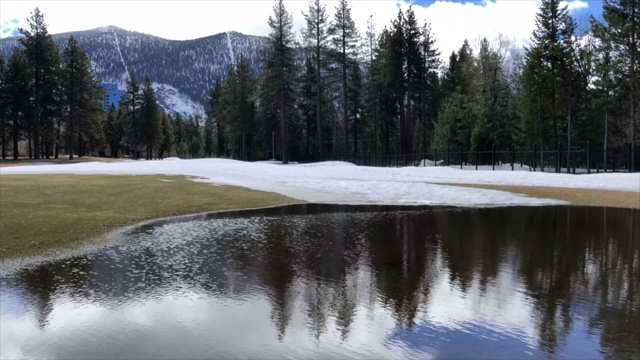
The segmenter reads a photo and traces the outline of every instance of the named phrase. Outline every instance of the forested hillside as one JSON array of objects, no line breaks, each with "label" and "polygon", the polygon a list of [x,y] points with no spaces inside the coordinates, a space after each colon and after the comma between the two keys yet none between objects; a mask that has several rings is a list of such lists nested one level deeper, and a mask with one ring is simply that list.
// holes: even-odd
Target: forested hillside
[{"label": "forested hillside", "polygon": [[[260,72],[259,51],[264,41],[263,37],[246,35],[235,32],[229,32],[198,39],[183,41],[172,41],[149,35],[109,26],[90,30],[52,35],[53,41],[62,52],[66,46],[69,38],[72,35],[87,54],[99,81],[117,83],[123,87],[129,70],[133,70],[141,76],[149,76],[153,81],[153,85],[158,94],[158,99],[162,107],[169,112],[204,113],[204,104],[207,91],[215,79],[224,75],[227,68],[235,62],[235,58],[242,55],[248,58],[253,70]],[[0,54],[7,60],[16,46],[20,48],[19,37],[0,39]]]},{"label": "forested hillside", "polygon": [[[327,159],[330,154],[407,154],[431,152],[435,149],[531,149],[544,151],[591,149],[595,152],[627,151],[629,167],[637,166],[636,154],[639,95],[640,2],[632,0],[604,0],[602,19],[591,19],[591,28],[578,30],[574,19],[560,0],[542,0],[532,33],[531,44],[522,51],[501,35],[494,39],[468,39],[452,54],[439,54],[437,36],[411,9],[400,11],[390,24],[376,24],[372,17],[366,29],[356,29],[348,0],[341,0],[332,8],[318,0],[310,0],[305,17],[307,26],[300,35],[293,32],[292,15],[283,0],[276,0],[268,23],[272,32],[255,52],[226,52],[233,55],[232,66],[214,71],[194,64],[185,75],[171,75],[183,80],[186,91],[196,91],[187,84],[201,81],[207,83],[204,120],[172,114],[148,115],[155,125],[137,135],[140,141],[130,140],[141,109],[142,90],[132,87],[132,79],[128,80],[127,95],[120,109],[102,117],[103,122],[123,124],[121,137],[106,132],[101,135],[115,156],[144,149],[148,157],[167,152],[181,156],[221,156],[254,161],[274,157],[283,160]],[[29,79],[15,79],[20,66],[34,68],[33,54],[27,49],[13,53],[4,72],[5,115],[5,139],[11,138],[18,123],[18,138],[34,140],[45,135],[39,130],[68,132],[64,120],[56,125],[55,119],[69,119],[69,105],[63,101],[58,115],[32,128],[19,125],[30,120],[29,111],[10,110],[14,108],[36,109],[37,116],[46,116],[48,100],[39,96],[39,78],[55,68],[35,70]],[[180,72],[175,63],[182,60],[159,52],[150,58],[156,59],[158,72],[147,74],[154,83],[166,72]],[[28,95],[22,104],[11,95],[22,86]],[[130,55],[128,72],[133,75],[137,57]],[[203,43],[191,51],[200,54],[210,49]],[[122,75],[117,62],[107,71]],[[563,159],[570,168],[570,152]],[[104,145],[91,151],[105,153]]]}]

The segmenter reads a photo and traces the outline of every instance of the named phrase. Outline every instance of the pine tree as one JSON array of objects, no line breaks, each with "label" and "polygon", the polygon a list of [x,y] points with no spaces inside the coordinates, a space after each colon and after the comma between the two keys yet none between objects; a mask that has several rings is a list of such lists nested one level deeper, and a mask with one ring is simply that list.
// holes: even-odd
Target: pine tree
[{"label": "pine tree", "polygon": [[[572,107],[575,97],[574,93],[575,79],[573,39],[575,24],[568,12],[567,6],[561,7],[561,0],[543,0],[536,18],[536,28],[533,33],[531,46],[525,49],[525,62],[521,82],[523,89],[520,95],[519,106],[519,113],[522,123],[521,127],[525,132],[537,129],[535,134],[524,134],[530,143],[535,139],[542,147],[553,148],[560,143],[563,127],[566,132],[570,142]],[[565,118],[567,126],[563,126]]]},{"label": "pine tree", "polygon": [[459,147],[470,148],[471,137],[478,110],[474,108],[477,94],[476,83],[477,71],[472,50],[466,39],[458,52],[451,55],[448,67],[443,77],[443,94],[442,104],[438,112],[437,120],[434,125],[434,133],[436,144],[440,148]]},{"label": "pine tree", "polygon": [[215,151],[214,142],[214,125],[212,116],[207,116],[205,120],[203,132],[204,140],[204,157],[211,157]]},{"label": "pine tree", "polygon": [[344,140],[343,151],[349,152],[349,145],[348,104],[348,70],[351,62],[357,58],[357,48],[359,37],[355,23],[351,15],[351,8],[347,0],[339,0],[338,5],[336,6],[334,18],[329,28],[329,33],[331,37],[332,50],[335,55],[335,59],[340,68],[341,74],[341,89],[343,124],[343,134]]},{"label": "pine tree", "polygon": [[359,149],[358,145],[359,137],[358,123],[362,113],[363,108],[362,89],[363,84],[359,62],[353,62],[351,66],[349,88],[349,111],[353,120],[353,125],[354,143],[353,152],[358,155]]},{"label": "pine tree", "polygon": [[10,127],[9,120],[5,103],[6,93],[5,70],[5,64],[4,57],[0,54],[0,131],[1,151],[1,155],[2,159],[6,159],[7,155],[7,145],[9,137],[8,131]]},{"label": "pine tree", "polygon": [[123,107],[124,122],[125,136],[124,141],[129,148],[133,151],[133,157],[138,160],[140,156],[139,148],[145,144],[144,137],[144,125],[142,115],[142,110],[143,100],[139,84],[134,70],[132,69],[129,73],[126,83],[126,90],[121,100],[120,106]]},{"label": "pine tree", "polygon": [[[317,144],[318,154],[322,155],[323,151],[323,126],[322,122],[323,116],[322,107],[323,87],[324,81],[322,75],[323,70],[327,67],[326,61],[326,55],[328,50],[329,30],[328,32],[329,18],[325,5],[320,3],[320,0],[310,0],[308,14],[303,14],[306,21],[306,27],[303,31],[302,35],[307,45],[313,53],[312,57],[314,64],[312,64],[315,69],[315,85],[314,89],[316,110],[315,109],[316,120]],[[308,124],[306,129],[311,130]]]},{"label": "pine tree", "polygon": [[321,95],[314,90],[317,88],[317,72],[315,68],[313,58],[307,56],[304,63],[304,71],[301,77],[300,101],[298,103],[303,120],[305,124],[305,154],[308,158],[311,152],[311,134],[317,127],[311,124],[318,119],[317,114],[317,101]]},{"label": "pine tree", "polygon": [[144,143],[146,147],[146,160],[153,160],[153,150],[160,141],[161,140],[160,117],[159,106],[156,99],[155,92],[151,84],[151,79],[147,76],[144,77],[144,86],[142,90],[142,98],[141,113],[142,119],[141,123],[142,127],[141,131],[142,135],[141,139]]},{"label": "pine tree", "polygon": [[413,153],[414,147],[413,143],[415,122],[415,115],[418,111],[413,106],[420,107],[421,95],[420,97],[421,88],[425,79],[423,59],[420,49],[421,31],[413,10],[411,6],[407,9],[404,23],[403,36],[404,34],[403,45],[404,58],[406,62],[405,68],[406,86],[406,101],[402,101],[406,109],[406,123],[402,134],[403,152]]},{"label": "pine tree", "polygon": [[637,166],[636,155],[637,110],[639,103],[638,86],[640,78],[637,68],[640,61],[640,3],[636,0],[603,0],[603,23],[592,20],[594,33],[601,43],[611,47],[612,51],[618,55],[621,62],[618,68],[620,73],[624,74],[621,79],[629,98],[628,104],[629,118],[629,128],[628,132],[631,145],[631,171],[635,171]]},{"label": "pine tree", "polygon": [[121,143],[123,139],[124,134],[123,133],[124,131],[122,123],[122,113],[121,108],[116,109],[113,103],[109,108],[106,119],[104,133],[106,142],[110,151],[110,157],[117,158],[118,154],[121,150]]},{"label": "pine tree", "polygon": [[202,136],[201,132],[200,125],[201,118],[199,114],[193,116],[189,116],[186,122],[185,130],[188,140],[188,147],[189,155],[193,158],[199,158],[202,147]]},{"label": "pine tree", "polygon": [[276,112],[279,118],[281,155],[283,164],[288,164],[289,159],[287,129],[290,123],[294,121],[296,111],[294,102],[295,82],[297,71],[295,62],[294,43],[294,34],[292,30],[292,15],[286,11],[283,0],[276,0],[273,7],[274,15],[270,17],[268,23],[271,30],[262,53],[263,74],[261,79],[260,98],[265,102],[277,105]]},{"label": "pine tree", "polygon": [[430,138],[429,132],[437,116],[437,110],[439,98],[439,90],[438,73],[441,63],[439,58],[440,54],[435,44],[436,40],[432,32],[430,24],[426,23],[423,25],[420,42],[420,51],[422,58],[420,65],[423,67],[419,74],[421,78],[418,87],[419,95],[418,99],[419,107],[419,111],[418,120],[421,125],[422,143],[422,152],[428,152],[428,142]]},{"label": "pine tree", "polygon": [[169,117],[164,111],[161,116],[160,131],[161,135],[160,136],[160,141],[158,154],[160,159],[164,159],[164,153],[169,154],[173,145],[173,131]]},{"label": "pine tree", "polygon": [[[13,157],[16,161],[19,157],[19,142],[23,137],[23,133],[28,130],[31,123],[29,120],[32,116],[32,101],[33,89],[31,79],[31,69],[25,51],[14,48],[11,56],[8,60],[5,73],[5,105],[7,113],[13,147]],[[29,149],[31,152],[31,145]]]},{"label": "pine tree", "polygon": [[221,157],[223,152],[224,146],[224,136],[221,125],[220,121],[219,106],[219,101],[221,96],[222,90],[222,82],[217,78],[214,84],[209,91],[209,94],[207,98],[208,106],[208,117],[215,121],[216,145],[215,152],[217,157]]},{"label": "pine tree", "polygon": [[368,56],[367,80],[367,84],[365,96],[367,113],[367,117],[369,121],[369,125],[371,133],[371,139],[369,149],[375,154],[377,154],[378,132],[377,107],[378,93],[379,77],[376,64],[377,58],[373,58],[376,56],[377,44],[376,24],[372,15],[368,19],[367,23],[366,40],[366,52]]},{"label": "pine tree", "polygon": [[59,83],[60,55],[51,35],[47,32],[47,25],[44,20],[43,15],[37,7],[28,19],[29,30],[22,29],[18,30],[24,36],[18,41],[23,45],[30,64],[34,94],[33,103],[33,114],[30,127],[34,143],[34,158],[39,159],[41,155],[50,156],[50,150],[53,143],[54,127],[54,118],[60,114],[60,105],[58,101]]},{"label": "pine tree", "polygon": [[187,136],[185,126],[185,121],[180,113],[176,113],[172,122],[173,126],[172,127],[174,138],[174,146],[177,157],[181,157],[186,156],[187,150]]},{"label": "pine tree", "polygon": [[86,139],[98,136],[94,126],[101,105],[102,97],[96,85],[95,77],[91,70],[88,57],[73,36],[70,36],[63,54],[63,70],[62,83],[64,91],[65,121],[67,137],[67,149],[70,161],[74,156],[74,150],[77,145],[79,149],[79,156],[83,155]]}]

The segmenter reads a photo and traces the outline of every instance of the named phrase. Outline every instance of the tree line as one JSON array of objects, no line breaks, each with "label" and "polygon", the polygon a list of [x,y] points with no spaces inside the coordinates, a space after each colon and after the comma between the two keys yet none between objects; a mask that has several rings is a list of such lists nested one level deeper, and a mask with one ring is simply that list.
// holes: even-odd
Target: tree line
[{"label": "tree line", "polygon": [[112,105],[104,110],[105,91],[98,81],[87,54],[74,37],[70,36],[62,51],[58,49],[49,33],[42,13],[36,8],[28,20],[29,30],[21,29],[20,48],[16,47],[7,62],[0,56],[0,145],[3,160],[10,154],[14,159],[27,156],[34,159],[58,157],[62,153],[69,157],[90,155],[108,157],[130,156],[136,159],[163,158],[171,153],[183,157],[196,157],[213,154],[212,141],[205,141],[203,136],[213,137],[209,119],[201,130],[201,117],[181,115],[170,116],[159,107],[150,78],[146,75],[142,85],[138,81],[135,72],[131,71],[126,79],[126,90],[117,107]]},{"label": "tree line", "polygon": [[[492,146],[507,149],[513,146],[554,150],[559,146],[565,149],[584,149],[589,144],[608,150],[632,147],[632,157],[637,143],[638,71],[640,36],[640,3],[633,0],[604,0],[602,19],[590,18],[590,28],[579,30],[566,5],[559,0],[544,0],[540,6],[530,44],[520,51],[505,36],[467,40],[442,63],[431,24],[419,22],[412,8],[401,10],[390,24],[379,30],[371,17],[362,36],[355,25],[348,0],[339,0],[332,18],[320,0],[310,0],[308,12],[302,14],[307,22],[298,42],[292,26],[293,15],[286,11],[284,0],[276,0],[269,22],[271,30],[262,54],[263,74],[254,74],[244,58],[229,69],[225,81],[214,86],[209,96],[211,113],[217,124],[219,154],[240,158],[263,158],[274,153],[286,163],[290,158],[311,158],[335,153],[406,154],[427,152],[435,148],[459,148],[489,150]],[[274,134],[278,145],[272,149]]]},{"label": "tree line", "polygon": [[284,0],[276,0],[268,23],[271,31],[259,56],[263,71],[255,74],[248,59],[241,56],[209,90],[206,116],[166,115],[158,106],[148,76],[141,87],[132,71],[128,76],[126,93],[117,109],[101,110],[103,95],[85,53],[71,37],[61,54],[55,47],[37,8],[29,20],[30,30],[22,30],[21,49],[16,49],[6,64],[1,60],[2,156],[12,144],[14,158],[18,154],[17,141],[27,141],[30,158],[57,156],[61,148],[69,153],[117,156],[121,154],[150,158],[173,154],[192,157],[213,156],[249,160],[280,158],[285,164],[291,159],[322,158],[335,153],[408,154],[448,148],[482,149],[537,146],[541,149],[581,149],[589,144],[605,149],[632,148],[632,157],[637,143],[638,71],[640,36],[640,4],[633,0],[604,0],[602,19],[591,18],[589,29],[580,29],[561,0],[542,0],[530,44],[520,51],[507,37],[468,39],[443,62],[430,24],[419,22],[411,6],[380,30],[371,16],[363,33],[356,27],[348,0],[340,0],[331,15],[321,0],[309,0],[309,9],[302,14],[306,24],[299,37],[293,30],[293,15],[286,10]]}]

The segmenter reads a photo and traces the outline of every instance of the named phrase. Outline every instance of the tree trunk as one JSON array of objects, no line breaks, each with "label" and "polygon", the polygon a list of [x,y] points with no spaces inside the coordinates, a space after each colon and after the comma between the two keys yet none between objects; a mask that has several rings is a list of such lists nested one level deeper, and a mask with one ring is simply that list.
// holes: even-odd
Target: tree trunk
[{"label": "tree trunk", "polygon": [[2,127],[0,131],[2,132],[2,158],[3,160],[6,159],[6,155],[7,151],[6,142],[7,141],[5,125],[4,119],[2,119]]},{"label": "tree trunk", "polygon": [[[358,112],[357,103],[357,99],[355,95],[356,94],[354,91],[354,109],[353,107],[354,113],[354,153],[357,154],[358,152],[358,135],[357,122],[358,124],[357,118]],[[356,66],[358,66],[357,63]]]},{"label": "tree trunk", "polygon": [[29,159],[31,159],[33,158],[33,154],[34,150],[32,146],[32,133],[30,130],[28,133],[28,155]]},{"label": "tree trunk", "polygon": [[16,116],[15,115],[13,121],[12,125],[12,129],[13,151],[13,156],[14,160],[18,160],[19,158],[19,145],[18,147],[19,139],[19,134],[18,121]]},{"label": "tree trunk", "polygon": [[[629,171],[634,172],[636,169],[635,151],[636,125],[636,111],[635,106],[636,98],[635,91],[636,87],[635,70],[635,63],[637,58],[636,37],[639,35],[632,29],[631,39],[630,64],[630,117],[631,124],[630,135],[631,149],[630,160],[631,164]],[[632,16],[631,15],[632,22],[636,22],[637,16],[635,13],[635,7],[633,7]]]},{"label": "tree trunk", "polygon": [[[319,155],[323,154],[322,124],[321,111],[321,96],[322,92],[321,85],[321,64],[320,33],[320,26],[319,21],[320,17],[319,8],[316,12],[316,92],[317,122],[318,144],[318,151]],[[316,6],[319,6],[319,3],[316,3]]]},{"label": "tree trunk", "polygon": [[342,42],[343,55],[342,74],[342,78],[343,100],[343,111],[344,133],[344,152],[345,154],[349,152],[348,139],[348,120],[347,89],[347,67],[346,44],[346,38],[343,31]]},{"label": "tree trunk", "polygon": [[606,173],[607,167],[607,157],[608,137],[608,111],[606,111],[605,114],[605,119],[604,138],[603,159],[603,168]]}]

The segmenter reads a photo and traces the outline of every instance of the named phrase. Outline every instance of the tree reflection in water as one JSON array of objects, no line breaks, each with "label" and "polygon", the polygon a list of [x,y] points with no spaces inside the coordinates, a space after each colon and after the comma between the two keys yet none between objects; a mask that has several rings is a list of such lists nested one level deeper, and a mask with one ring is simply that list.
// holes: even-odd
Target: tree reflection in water
[{"label": "tree reflection in water", "polygon": [[[380,306],[395,318],[396,329],[416,334],[421,326],[446,327],[481,325],[500,326],[507,301],[519,301],[518,307],[530,307],[529,322],[533,324],[538,348],[548,355],[555,355],[576,328],[576,319],[586,319],[587,332],[599,336],[601,353],[610,358],[626,358],[640,355],[640,212],[636,210],[565,207],[467,209],[431,208],[355,207],[309,204],[192,219],[184,222],[153,224],[131,234],[128,244],[91,255],[58,261],[0,279],[2,287],[20,294],[28,302],[40,329],[46,329],[48,316],[56,304],[56,298],[84,299],[114,309],[146,296],[160,297],[167,292],[182,288],[200,291],[215,299],[232,298],[249,301],[254,294],[264,294],[271,305],[270,317],[279,342],[283,342],[293,317],[302,316],[310,338],[320,345],[324,336],[337,331],[342,342],[348,342],[355,325],[370,322],[376,315],[375,307]],[[452,312],[470,313],[471,318],[455,319],[439,310],[448,308]],[[457,304],[469,304],[463,309],[453,309]],[[453,323],[445,325],[447,315]]]}]

